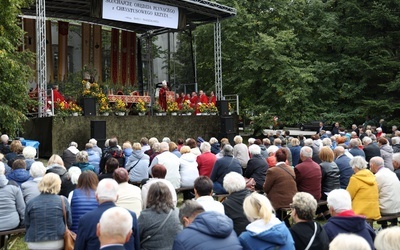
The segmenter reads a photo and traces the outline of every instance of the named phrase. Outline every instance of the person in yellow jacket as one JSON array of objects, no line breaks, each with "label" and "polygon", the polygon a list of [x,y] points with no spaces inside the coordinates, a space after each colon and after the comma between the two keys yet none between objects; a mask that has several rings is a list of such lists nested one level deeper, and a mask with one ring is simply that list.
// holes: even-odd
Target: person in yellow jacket
[{"label": "person in yellow jacket", "polygon": [[347,189],[350,194],[352,201],[352,208],[356,215],[364,215],[368,219],[378,220],[381,216],[380,214],[379,203],[379,196],[378,185],[375,176],[371,171],[367,169],[367,163],[362,156],[357,156],[350,160],[350,165],[355,173],[351,177]]}]

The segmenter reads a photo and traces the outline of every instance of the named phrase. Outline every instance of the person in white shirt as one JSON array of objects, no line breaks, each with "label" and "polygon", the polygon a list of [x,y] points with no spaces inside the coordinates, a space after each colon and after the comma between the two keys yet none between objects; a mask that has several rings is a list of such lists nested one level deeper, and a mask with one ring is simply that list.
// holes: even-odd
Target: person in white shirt
[{"label": "person in white shirt", "polygon": [[213,190],[213,183],[209,177],[205,176],[200,176],[195,180],[194,185],[195,199],[198,203],[202,205],[205,211],[215,211],[220,213],[225,214],[224,210],[224,206],[218,201],[214,200],[212,196]]},{"label": "person in white shirt", "polygon": [[160,149],[161,153],[154,158],[149,168],[149,173],[151,173],[151,170],[154,165],[159,164],[163,165],[167,170],[167,175],[166,173],[165,179],[171,182],[175,189],[180,187],[180,179],[181,179],[179,171],[180,162],[178,157],[169,151],[169,146],[167,142],[161,142],[160,145]]}]

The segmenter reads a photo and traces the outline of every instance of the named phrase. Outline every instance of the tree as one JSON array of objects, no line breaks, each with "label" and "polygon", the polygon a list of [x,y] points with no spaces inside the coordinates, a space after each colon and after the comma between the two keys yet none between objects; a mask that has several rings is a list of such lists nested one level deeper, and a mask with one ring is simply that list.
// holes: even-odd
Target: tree
[{"label": "tree", "polygon": [[25,6],[29,3],[25,0],[11,0],[2,2],[2,8],[0,8],[0,101],[0,115],[1,119],[0,124],[0,129],[2,133],[6,133],[12,136],[16,135],[18,129],[22,129],[22,124],[26,119],[27,108],[30,101],[28,94],[28,79],[32,72],[29,66],[33,59],[32,53],[25,51],[17,51],[18,47],[22,44],[22,38],[24,34],[21,28],[20,21],[17,16],[21,13],[20,8]]}]

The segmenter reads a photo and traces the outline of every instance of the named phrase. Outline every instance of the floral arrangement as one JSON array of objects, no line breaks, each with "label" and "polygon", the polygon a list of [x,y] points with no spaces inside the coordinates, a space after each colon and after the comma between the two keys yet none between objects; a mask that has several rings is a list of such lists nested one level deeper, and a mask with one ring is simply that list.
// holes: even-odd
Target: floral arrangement
[{"label": "floral arrangement", "polygon": [[139,98],[138,101],[138,103],[136,105],[136,109],[139,113],[143,113],[147,112],[147,108],[146,104],[143,100]]},{"label": "floral arrangement", "polygon": [[153,111],[157,113],[158,112],[162,112],[162,108],[161,107],[158,103],[154,103],[152,107]]},{"label": "floral arrangement", "polygon": [[178,112],[179,110],[178,104],[174,101],[167,101],[167,112],[171,113],[174,112]]},{"label": "floral arrangement", "polygon": [[118,99],[115,104],[114,111],[117,112],[126,112],[127,110],[126,105],[123,101]]},{"label": "floral arrangement", "polygon": [[198,109],[200,113],[207,113],[209,110],[208,105],[206,103],[202,103],[198,105]]},{"label": "floral arrangement", "polygon": [[209,112],[213,113],[217,113],[218,112],[218,108],[213,104],[215,103],[210,103],[209,102],[208,107]]},{"label": "floral arrangement", "polygon": [[75,103],[71,102],[70,104],[69,102],[69,108],[68,108],[70,113],[80,113],[82,112],[82,108]]},{"label": "floral arrangement", "polygon": [[106,113],[111,112],[111,109],[108,103],[109,102],[101,102],[99,105],[99,113]]},{"label": "floral arrangement", "polygon": [[101,104],[102,99],[107,99],[106,95],[103,92],[98,83],[95,82],[93,83],[88,82],[90,81],[82,80],[83,91],[82,92],[82,96],[86,97],[90,97],[97,98],[99,104],[100,102]]},{"label": "floral arrangement", "polygon": [[65,102],[61,102],[57,101],[54,106],[55,112],[58,115],[67,115],[69,113],[68,108],[68,104]]},{"label": "floral arrangement", "polygon": [[187,112],[193,112],[193,108],[190,106],[190,102],[191,101],[187,100],[183,102],[182,107],[182,111]]}]

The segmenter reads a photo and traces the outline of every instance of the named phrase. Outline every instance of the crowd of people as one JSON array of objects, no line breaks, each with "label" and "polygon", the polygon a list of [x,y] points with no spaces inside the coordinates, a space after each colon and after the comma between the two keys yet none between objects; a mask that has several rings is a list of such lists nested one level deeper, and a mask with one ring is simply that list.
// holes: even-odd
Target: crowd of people
[{"label": "crowd of people", "polygon": [[[7,135],[2,135],[0,149],[0,231],[21,227],[26,227],[25,240],[29,249],[63,249],[63,237],[66,226],[77,235],[75,249],[217,249],[225,248],[245,249],[399,249],[400,239],[397,218],[384,221],[381,217],[400,213],[400,196],[396,194],[400,187],[400,152],[396,151],[400,144],[400,131],[394,130],[390,138],[379,129],[355,126],[353,131],[347,132],[339,126],[334,134],[324,129],[323,125],[312,138],[292,137],[288,131],[269,134],[263,139],[249,138],[246,144],[240,134],[235,137],[232,144],[227,138],[218,139],[213,137],[207,141],[201,137],[184,139],[178,138],[175,144],[168,136],[161,139],[144,137],[133,143],[126,141],[120,146],[116,137],[108,139],[102,149],[95,139],[90,139],[81,150],[76,142],[71,142],[60,157],[56,154],[50,157],[46,166],[35,160],[36,150],[31,147],[23,147],[19,140],[14,140],[9,144]],[[383,229],[378,235],[366,220],[377,220]],[[183,202],[178,201],[178,194],[184,191]],[[213,196],[225,197],[222,202]],[[326,220],[323,226],[318,220]],[[64,220],[63,209],[67,214]]]}]

